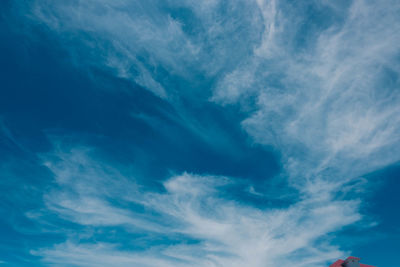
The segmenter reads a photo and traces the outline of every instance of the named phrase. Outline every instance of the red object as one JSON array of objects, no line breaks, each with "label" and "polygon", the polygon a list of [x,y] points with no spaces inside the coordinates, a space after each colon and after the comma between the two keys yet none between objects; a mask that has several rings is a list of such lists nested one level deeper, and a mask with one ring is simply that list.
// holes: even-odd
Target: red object
[{"label": "red object", "polygon": [[331,267],[342,267],[342,265],[344,262],[345,261],[340,259],[338,260],[334,263],[329,266]]},{"label": "red object", "polygon": [[[334,263],[329,266],[332,267],[342,267],[345,265],[343,265],[346,261],[353,260],[353,259],[358,261],[361,259],[356,257],[351,256],[349,257],[345,260],[341,260],[341,259],[338,260]],[[374,266],[363,264],[360,263],[360,267],[376,267]]]}]

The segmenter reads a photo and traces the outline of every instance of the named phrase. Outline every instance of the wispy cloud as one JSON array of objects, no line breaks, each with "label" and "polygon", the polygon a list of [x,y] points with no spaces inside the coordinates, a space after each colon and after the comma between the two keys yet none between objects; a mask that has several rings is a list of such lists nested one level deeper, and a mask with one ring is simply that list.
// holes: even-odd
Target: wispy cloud
[{"label": "wispy cloud", "polygon": [[[399,64],[398,55],[400,48],[398,15],[399,7],[398,3],[391,1],[374,2],[354,1],[348,8],[339,10],[346,13],[343,19],[331,24],[324,29],[314,32],[301,46],[292,44],[296,35],[302,32],[296,22],[305,18],[299,17],[282,17],[283,12],[291,13],[290,6],[281,3],[276,11],[272,8],[266,8],[270,24],[260,47],[256,49],[252,58],[245,64],[223,78],[223,83],[216,88],[213,100],[222,104],[243,102],[242,96],[255,97],[258,108],[253,114],[243,121],[243,126],[256,142],[274,146],[282,151],[287,170],[292,179],[303,182],[304,178],[318,180],[324,178],[344,181],[400,160],[396,152],[399,147],[399,116],[400,112],[398,86]],[[337,15],[337,7],[326,6],[332,16]],[[281,27],[279,31],[273,30],[276,20]],[[271,53],[277,46],[280,52]]]},{"label": "wispy cloud", "polygon": [[[59,151],[46,157],[46,164],[54,174],[57,185],[45,196],[46,210],[30,214],[31,218],[46,220],[46,217],[56,215],[65,220],[73,222],[89,229],[118,228],[124,229],[130,233],[148,233],[152,236],[145,240],[147,245],[145,251],[135,251],[122,242],[111,242],[93,230],[92,235],[98,242],[76,242],[76,234],[70,234],[66,242],[51,247],[33,251],[35,255],[42,256],[45,262],[63,265],[98,266],[111,261],[118,266],[127,266],[135,263],[144,266],[270,266],[284,262],[288,264],[295,262],[297,266],[317,266],[323,262],[341,255],[341,251],[336,247],[329,245],[329,234],[360,219],[357,200],[338,200],[331,194],[322,199],[306,198],[286,208],[258,208],[223,197],[221,193],[224,187],[236,182],[226,177],[200,176],[185,173],[171,178],[163,183],[165,192],[157,192],[146,190],[139,191],[136,185],[131,182],[132,177],[125,177],[106,163],[92,159],[90,150],[75,148],[71,150]],[[154,241],[159,238],[169,238],[175,241],[170,244],[157,245]],[[127,207],[133,204],[145,209],[146,214]]]},{"label": "wispy cloud", "polygon": [[[233,3],[222,1],[166,1],[162,3],[155,1],[132,1],[120,0],[111,2],[107,1],[86,1],[62,2],[49,0],[47,1],[34,1],[26,5],[20,5],[18,9],[25,11],[33,21],[46,25],[50,31],[61,36],[62,41],[66,46],[77,66],[86,68],[92,66],[113,71],[117,76],[128,79],[149,90],[163,98],[173,98],[177,96],[176,79],[172,78],[178,76],[192,82],[196,75],[212,76],[241,60],[251,49],[248,45],[257,41],[257,32],[261,27],[261,16],[255,3],[247,1],[240,1]],[[81,49],[75,50],[76,45]],[[247,40],[241,44],[240,40]]]}]

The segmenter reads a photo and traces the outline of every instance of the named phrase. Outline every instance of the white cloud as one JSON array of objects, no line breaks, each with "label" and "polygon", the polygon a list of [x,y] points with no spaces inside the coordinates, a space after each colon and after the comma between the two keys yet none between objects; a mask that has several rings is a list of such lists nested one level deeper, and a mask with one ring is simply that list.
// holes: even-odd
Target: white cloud
[{"label": "white cloud", "polygon": [[[234,3],[221,1],[177,1],[171,0],[162,2],[152,1],[134,1],[120,0],[111,2],[103,0],[99,1],[61,1],[48,0],[44,1],[33,1],[27,4],[18,4],[18,12],[23,12],[23,19],[28,18],[45,26],[58,37],[65,49],[71,52],[71,60],[80,68],[87,69],[88,65],[113,71],[117,76],[128,79],[148,89],[156,95],[165,99],[176,97],[176,81],[170,82],[175,75],[191,83],[198,73],[210,78],[241,60],[258,40],[257,33],[261,27],[261,15],[254,1],[238,1]],[[168,70],[168,75],[163,73]]]},{"label": "white cloud", "polygon": [[[257,100],[257,111],[243,121],[243,126],[256,142],[275,146],[285,151],[288,166],[300,160],[304,169],[318,172],[350,161],[352,168],[344,166],[338,174],[356,176],[361,174],[358,167],[354,170],[353,165],[366,165],[361,159],[374,159],[368,171],[384,166],[398,160],[394,148],[398,146],[399,104],[398,83],[395,77],[399,75],[398,2],[389,0],[374,2],[357,0],[343,6],[325,1],[317,4],[313,3],[332,17],[329,26],[314,29],[309,38],[304,37],[306,45],[297,47],[295,39],[304,34],[302,29],[307,17],[306,11],[297,11],[302,5],[292,5],[283,1],[242,1],[231,3],[217,0],[209,1],[166,1],[164,5],[151,1],[144,3],[140,1],[80,1],[64,2],[48,0],[31,2],[27,7],[31,18],[47,25],[73,53],[80,54],[72,47],[91,52],[76,60],[79,66],[88,61],[97,66],[108,66],[120,76],[134,81],[163,98],[180,95],[175,82],[171,84],[162,71],[167,70],[169,76],[176,75],[192,84],[199,82],[192,72],[201,73],[204,79],[216,80],[212,101],[223,104],[239,102],[243,105],[250,105],[246,99],[254,96]],[[301,151],[307,154],[304,158],[298,159],[294,151]],[[309,175],[305,173],[292,173],[296,177]],[[184,18],[183,14],[190,16],[190,20]]]},{"label": "white cloud", "polygon": [[144,255],[136,255],[133,253],[119,251],[115,245],[103,243],[91,244],[89,245],[68,242],[54,246],[54,250],[48,250],[44,249],[39,251],[32,251],[33,255],[44,256],[44,262],[58,266],[89,266],[87,267],[104,266],[142,266],[146,267],[153,266],[178,266],[176,265],[169,264],[162,260]]},{"label": "white cloud", "polygon": [[[257,110],[242,122],[243,127],[257,142],[273,146],[282,151],[283,159],[288,175],[294,184],[304,185],[304,178],[316,182],[320,179],[338,180],[343,182],[398,161],[399,138],[400,98],[397,78],[400,73],[400,62],[398,56],[400,51],[399,24],[399,3],[395,1],[370,2],[359,0],[352,2],[348,9],[326,6],[334,14],[340,10],[340,16],[346,14],[344,21],[338,19],[328,28],[314,32],[307,44],[297,48],[292,42],[299,33],[302,18],[281,15],[294,13],[290,5],[286,5],[282,2],[262,2],[261,8],[265,5],[264,17],[267,23],[262,44],[257,48],[248,62],[225,76],[215,90],[213,101],[223,104],[230,103],[244,103],[243,98],[256,97]],[[274,74],[278,74],[279,87],[272,78]],[[275,24],[281,25],[279,31],[275,31]],[[279,51],[273,54],[277,46]]]},{"label": "white cloud", "polygon": [[[298,202],[284,208],[256,208],[251,205],[224,198],[222,192],[227,185],[231,185],[236,182],[230,178],[211,176],[199,176],[185,173],[181,175],[172,177],[164,183],[165,193],[145,191],[139,192],[136,185],[116,170],[103,162],[99,162],[91,158],[92,153],[89,149],[76,148],[56,151],[53,155],[44,156],[47,165],[54,174],[58,184],[45,196],[47,211],[41,214],[42,220],[54,213],[62,218],[89,228],[122,228],[131,233],[152,233],[145,250],[141,251],[131,250],[123,241],[110,243],[93,233],[98,242],[77,242],[75,235],[69,237],[67,242],[31,252],[42,257],[44,262],[59,265],[100,266],[113,261],[114,266],[127,266],[131,264],[147,266],[274,266],[279,263],[292,264],[299,266],[318,266],[326,261],[342,255],[337,247],[329,245],[328,235],[360,219],[358,211],[359,201],[335,199],[334,194],[324,186],[326,193],[323,197],[305,197]],[[186,242],[160,245],[152,244],[152,237],[176,238],[177,234],[181,241],[187,239],[200,241],[191,244]],[[142,214],[116,203],[141,205],[148,213]]]}]

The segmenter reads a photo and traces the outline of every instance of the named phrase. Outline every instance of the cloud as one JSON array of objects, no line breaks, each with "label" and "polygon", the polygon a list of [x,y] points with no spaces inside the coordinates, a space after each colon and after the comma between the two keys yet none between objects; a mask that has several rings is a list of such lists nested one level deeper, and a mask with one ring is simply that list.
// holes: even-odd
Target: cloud
[{"label": "cloud", "polygon": [[[322,5],[320,12],[330,12],[330,23],[324,28],[306,32],[296,22],[300,21],[307,25],[301,5],[293,7],[283,2],[268,2],[266,10],[268,19],[271,23],[265,29],[263,41],[246,64],[240,66],[221,79],[221,83],[216,87],[212,100],[221,104],[247,103],[243,99],[255,98],[257,109],[242,122],[243,127],[257,142],[275,147],[283,153],[283,160],[290,179],[302,188],[305,178],[317,183],[320,179],[339,180],[345,182],[353,178],[397,162],[400,140],[398,136],[400,112],[398,86],[400,41],[398,37],[399,26],[397,13],[400,7],[395,1],[370,2],[356,0],[347,7],[327,6]],[[300,34],[306,35],[302,45],[295,42]],[[281,14],[295,14],[300,12],[300,16],[285,16]],[[280,25],[276,31],[276,23]]]},{"label": "cloud", "polygon": [[[289,169],[292,161],[310,162],[304,168],[319,172],[339,166],[344,162],[353,162],[348,166],[341,166],[336,175],[356,176],[392,163],[398,160],[394,147],[398,146],[399,95],[397,91],[399,70],[398,3],[390,0],[375,2],[357,0],[348,4],[327,2],[304,4],[293,4],[283,1],[241,1],[233,3],[222,1],[167,1],[163,3],[119,0],[112,3],[105,1],[80,1],[64,2],[49,0],[33,2],[22,6],[32,20],[47,26],[68,48],[78,66],[85,66],[84,62],[115,71],[117,75],[131,80],[163,98],[178,97],[188,94],[177,88],[185,88],[196,96],[196,84],[201,84],[202,91],[212,88],[211,101],[222,105],[238,103],[247,110],[253,110],[241,124],[256,142],[274,146],[288,155],[285,160]],[[373,158],[374,162],[367,171],[363,167],[364,161]],[[305,158],[298,159],[295,151],[308,154]],[[289,176],[310,176],[305,173],[294,173]],[[309,16],[316,16],[315,22],[309,20]],[[312,8],[316,10],[311,14],[307,13]]]},{"label": "cloud", "polygon": [[[139,189],[131,177],[126,177],[105,162],[96,160],[94,151],[86,148],[78,148],[68,149],[64,148],[51,154],[42,156],[46,165],[54,173],[56,184],[45,196],[46,209],[28,215],[33,219],[45,221],[54,216],[77,224],[84,229],[93,229],[88,232],[91,239],[79,237],[66,229],[62,231],[68,233],[67,241],[53,246],[31,251],[36,255],[42,257],[44,262],[60,265],[100,266],[106,262],[111,262],[119,267],[134,264],[146,266],[272,266],[282,262],[299,266],[316,266],[343,254],[337,247],[329,245],[329,234],[359,220],[358,200],[337,200],[334,195],[328,192],[324,198],[307,197],[292,205],[282,208],[269,207],[257,208],[249,204],[236,201],[222,193],[227,186],[234,184],[235,180],[226,177],[210,176],[201,176],[185,173],[172,177],[163,183],[164,193],[148,189]],[[135,250],[122,240],[113,239],[113,243],[101,234],[101,229],[124,229],[128,237],[134,234],[145,234],[143,250]],[[166,238],[173,241],[159,245],[153,241]],[[141,208],[132,209],[132,205]]]},{"label": "cloud", "polygon": [[59,38],[63,47],[70,52],[71,60],[79,68],[87,69],[92,66],[112,72],[119,77],[127,79],[149,90],[161,98],[168,99],[179,97],[177,82],[183,78],[194,90],[199,90],[193,80],[200,75],[210,78],[239,61],[251,50],[250,46],[258,41],[257,32],[260,28],[261,16],[256,4],[250,1],[240,1],[233,3],[222,1],[166,1],[162,3],[155,1],[132,1],[120,0],[111,2],[107,1],[79,1],[65,2],[46,0],[17,5],[18,12],[24,10],[23,18],[40,25]]}]

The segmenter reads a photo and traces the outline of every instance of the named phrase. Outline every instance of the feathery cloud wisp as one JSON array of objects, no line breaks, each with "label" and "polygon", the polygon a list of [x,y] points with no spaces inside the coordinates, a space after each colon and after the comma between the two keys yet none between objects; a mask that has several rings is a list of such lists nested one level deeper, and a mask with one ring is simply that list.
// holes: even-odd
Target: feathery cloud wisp
[{"label": "feathery cloud wisp", "polygon": [[[36,255],[42,256],[46,262],[64,265],[79,263],[80,266],[99,266],[105,262],[113,262],[119,266],[127,266],[131,264],[140,264],[144,266],[241,266],[245,265],[258,266],[271,266],[278,263],[296,261],[297,266],[316,266],[322,262],[341,255],[340,249],[328,244],[329,234],[360,219],[357,200],[335,200],[332,194],[323,199],[305,198],[294,204],[284,208],[256,208],[251,205],[221,197],[221,189],[236,182],[225,177],[199,176],[185,173],[181,175],[172,177],[164,183],[165,192],[140,191],[128,178],[124,177],[116,170],[103,163],[91,159],[87,150],[74,149],[70,151],[60,151],[51,157],[53,161],[47,161],[47,165],[54,174],[59,186],[56,187],[45,196],[47,211],[29,215],[44,220],[53,213],[64,220],[76,223],[87,229],[94,229],[93,235],[98,242],[75,243],[75,234],[70,234],[67,241],[49,248],[32,251]],[[145,233],[149,236],[140,242],[147,243],[143,251],[132,251],[123,243],[113,242],[99,233],[108,227],[120,228],[133,238],[135,233]],[[159,245],[152,243],[159,238],[169,238],[175,242]],[[133,204],[142,208],[137,211],[127,208]],[[154,218],[150,214],[158,214]],[[148,211],[143,214],[142,209]]]}]

